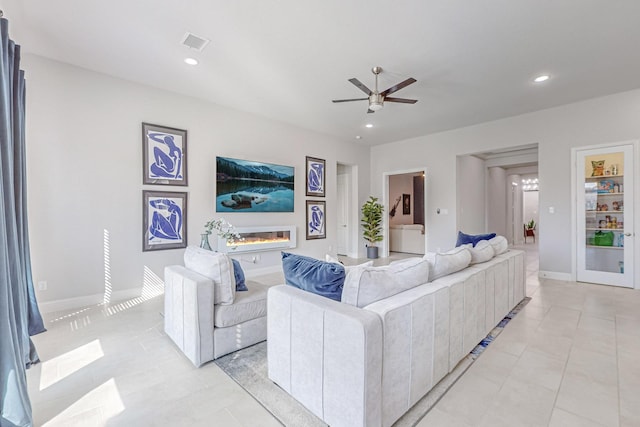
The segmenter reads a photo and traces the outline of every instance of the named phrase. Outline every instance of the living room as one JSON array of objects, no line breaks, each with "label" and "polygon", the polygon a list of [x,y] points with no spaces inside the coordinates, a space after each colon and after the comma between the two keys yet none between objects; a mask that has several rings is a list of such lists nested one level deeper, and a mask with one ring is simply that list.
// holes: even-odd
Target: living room
[{"label": "living room", "polygon": [[[25,5],[13,0],[2,4],[12,38],[23,47],[21,65],[27,77],[27,169],[30,244],[33,276],[39,306],[53,331],[63,321],[70,333],[56,354],[47,332],[33,339],[47,349],[37,379],[31,374],[36,419],[44,425],[62,425],[72,419],[80,425],[83,416],[95,416],[96,425],[124,425],[132,419],[160,424],[165,421],[150,413],[141,394],[127,393],[124,382],[170,371],[171,381],[152,383],[164,393],[178,387],[177,400],[191,396],[189,389],[211,392],[210,399],[230,399],[207,412],[218,425],[278,425],[276,420],[211,363],[197,370],[162,342],[167,339],[157,327],[165,266],[183,264],[184,249],[142,251],[143,190],[188,192],[187,242],[198,246],[206,221],[223,216],[236,227],[294,225],[299,230],[294,252],[321,259],[338,248],[337,165],[348,165],[353,177],[351,218],[359,218],[359,207],[373,194],[388,208],[393,204],[385,190],[384,174],[406,170],[426,170],[426,251],[453,248],[460,225],[457,221],[457,157],[537,143],[540,181],[538,250],[540,280],[576,281],[574,149],[637,140],[640,133],[640,64],[616,42],[629,49],[640,37],[633,18],[640,10],[630,1],[614,7],[576,2],[563,6],[557,22],[549,23],[555,34],[563,34],[571,9],[582,10],[584,25],[560,42],[547,38],[535,48],[553,50],[554,58],[600,56],[569,76],[567,63],[535,62],[487,48],[489,38],[536,31],[550,13],[531,3],[522,8],[492,4],[495,15],[513,19],[513,23],[495,22],[474,7],[459,4],[443,13],[450,28],[462,27],[476,13],[499,30],[483,32],[485,25],[474,25],[464,37],[417,30],[418,24],[393,26],[396,35],[367,31],[364,19],[352,30],[337,16],[355,17],[359,8],[366,9],[365,17],[379,19],[379,9],[391,13],[391,6],[332,2],[322,11],[295,5],[257,5],[253,15],[230,7],[219,15],[208,9],[200,21],[194,5],[182,16],[171,11],[183,5],[91,5],[68,1],[53,5]],[[274,214],[237,213],[219,214],[215,209],[217,155],[295,167],[294,212]],[[142,185],[142,122],[188,130],[188,186],[180,187]],[[485,76],[503,63],[523,61],[517,73],[494,85],[506,92],[482,97],[495,115],[488,118],[480,108],[454,119],[410,111],[415,107],[453,111],[461,104],[447,105],[447,95],[482,90],[453,80],[456,61],[444,62],[450,49],[467,44],[477,49],[461,49],[456,55],[485,56],[476,71]],[[330,100],[363,95],[346,80],[355,76],[372,87],[371,66],[390,67],[383,88],[413,75],[419,81],[396,95],[420,99],[416,105],[386,105],[382,111],[366,115],[366,103],[352,103],[346,109]],[[160,368],[125,369],[127,378],[118,384],[117,356],[93,372],[89,364],[107,353],[108,329],[126,330],[130,318],[141,325],[126,344],[159,350]],[[305,239],[305,156],[326,160],[326,239]],[[282,269],[279,250],[239,257],[248,278],[274,274]],[[48,381],[46,364],[80,347],[93,351],[65,377]],[[406,51],[390,60],[399,39],[417,37],[426,45],[444,38],[443,46],[415,54],[442,58],[443,63],[415,59]],[[176,44],[151,59],[146,51],[161,50],[153,36],[154,18],[160,23],[177,20],[169,38]],[[339,61],[330,54],[351,31],[355,47],[368,46],[371,51],[351,61]],[[307,86],[328,80],[319,106],[308,104],[303,83],[288,84],[289,74],[308,74]],[[84,397],[121,395],[117,405],[90,414],[73,405]],[[65,311],[70,314],[101,303],[115,306],[128,301],[110,316],[76,314],[72,324],[50,313]],[[212,38],[210,47],[198,54],[179,44],[186,30]],[[206,426],[207,418],[187,414],[200,410],[194,401],[180,415],[163,413],[168,424],[192,421]],[[403,122],[403,116],[428,122],[429,130],[413,134]],[[366,244],[357,230],[350,241],[359,259],[365,257]],[[336,33],[324,42],[316,40],[330,18],[336,19]],[[148,47],[118,52],[137,33]],[[535,86],[529,80],[543,70],[551,74],[548,86]],[[89,324],[97,322],[107,333],[98,347]],[[135,50],[158,69],[157,76],[135,60]],[[483,223],[488,223],[486,208],[465,207]],[[618,425],[633,425],[638,414],[621,412]],[[426,19],[430,8],[410,3],[403,5]],[[186,54],[198,55],[201,64],[191,67],[181,62]],[[319,72],[315,56],[326,57],[326,70]],[[308,33],[316,34],[292,43],[285,38]],[[222,42],[229,33],[238,38],[233,47]],[[495,105],[507,101],[523,109],[511,110]],[[274,18],[271,25],[261,25],[262,13]],[[235,64],[236,77],[224,66],[219,62]],[[86,34],[91,34],[87,45],[74,45]],[[603,83],[605,73],[625,70]],[[589,29],[606,25],[606,36]],[[635,271],[635,289],[640,288],[640,271]],[[171,56],[175,67],[156,58]],[[428,18],[434,32],[442,27]],[[212,86],[199,86],[208,79],[217,82]],[[635,264],[640,266],[640,251],[635,251]],[[544,99],[558,94],[554,105]],[[140,418],[123,416],[137,410]],[[150,301],[156,304],[150,309],[140,308]],[[126,343],[109,349],[119,353]],[[511,91],[519,93],[515,100],[506,95]],[[462,230],[474,234],[493,230]],[[246,105],[234,101],[235,93]]]}]

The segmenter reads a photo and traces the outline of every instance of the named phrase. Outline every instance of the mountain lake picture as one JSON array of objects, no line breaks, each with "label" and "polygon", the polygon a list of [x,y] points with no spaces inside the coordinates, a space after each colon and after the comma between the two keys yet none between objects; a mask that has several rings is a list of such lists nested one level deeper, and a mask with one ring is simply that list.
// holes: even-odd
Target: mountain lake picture
[{"label": "mountain lake picture", "polygon": [[294,167],[222,157],[217,156],[216,161],[216,212],[294,212]]}]

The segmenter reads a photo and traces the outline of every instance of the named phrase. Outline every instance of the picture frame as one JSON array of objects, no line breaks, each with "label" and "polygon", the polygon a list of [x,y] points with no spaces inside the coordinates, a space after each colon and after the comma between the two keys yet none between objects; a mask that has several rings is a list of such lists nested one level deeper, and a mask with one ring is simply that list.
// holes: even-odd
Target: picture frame
[{"label": "picture frame", "polygon": [[314,157],[306,156],[306,196],[325,197],[326,160]]},{"label": "picture frame", "polygon": [[294,212],[295,206],[295,168],[291,166],[216,156],[216,212],[239,212],[254,213],[277,212]]},{"label": "picture frame", "polygon": [[187,192],[153,191],[143,190],[143,252],[160,250],[186,248],[187,244]]},{"label": "picture frame", "polygon": [[187,131],[180,129],[146,123],[142,123],[143,165],[143,184],[188,186],[187,173]]},{"label": "picture frame", "polygon": [[403,215],[409,215],[411,212],[411,208],[410,201],[411,197],[410,194],[403,194]]},{"label": "picture frame", "polygon": [[319,239],[326,239],[326,201],[308,200],[306,202],[306,240]]}]

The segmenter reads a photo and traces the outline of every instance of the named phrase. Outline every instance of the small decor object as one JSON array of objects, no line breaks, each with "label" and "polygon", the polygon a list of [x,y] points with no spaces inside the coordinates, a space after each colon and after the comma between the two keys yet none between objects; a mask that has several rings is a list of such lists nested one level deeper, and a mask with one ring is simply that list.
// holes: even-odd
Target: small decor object
[{"label": "small decor object", "polygon": [[325,197],[325,169],[326,161],[322,159],[306,156],[306,195],[308,196]]},{"label": "small decor object", "polygon": [[209,221],[205,223],[205,232],[201,235],[203,239],[201,245],[202,249],[212,250],[209,244],[208,237],[214,229],[218,236],[226,241],[228,246],[235,248],[233,245],[242,241],[245,239],[237,231],[234,226],[223,218],[217,218]]},{"label": "small decor object", "polygon": [[410,213],[410,195],[408,194],[403,194],[403,215],[409,215]]},{"label": "small decor object", "polygon": [[384,208],[378,201],[378,198],[371,196],[363,206],[361,210],[362,213],[361,224],[363,228],[363,236],[366,241],[369,242],[367,246],[367,258],[372,259],[378,258],[378,248],[375,244],[383,240],[382,231],[382,215]]},{"label": "small decor object", "polygon": [[294,212],[294,167],[222,157],[216,157],[216,212]]},{"label": "small decor object", "polygon": [[168,185],[187,186],[187,131],[178,129],[145,123],[142,123],[142,130],[143,154],[143,184],[153,184]]},{"label": "small decor object", "polygon": [[306,240],[317,239],[322,239],[326,238],[326,227],[325,218],[326,202],[324,201],[306,200]]},{"label": "small decor object", "polygon": [[597,192],[600,194],[614,192],[614,188],[615,184],[613,180],[607,179],[603,180],[601,180],[598,184]]},{"label": "small decor object", "polygon": [[398,197],[395,201],[394,205],[392,207],[389,212],[390,217],[394,218],[396,211],[397,207],[402,197],[403,196],[398,196]]},{"label": "small decor object", "polygon": [[173,192],[143,191],[143,251],[148,251],[170,249],[185,248],[187,245],[186,233],[187,229],[187,217],[186,213],[187,201],[187,192]]},{"label": "small decor object", "polygon": [[604,166],[605,162],[604,160],[600,160],[598,161],[591,161],[592,165],[592,177],[600,176],[604,176]]}]

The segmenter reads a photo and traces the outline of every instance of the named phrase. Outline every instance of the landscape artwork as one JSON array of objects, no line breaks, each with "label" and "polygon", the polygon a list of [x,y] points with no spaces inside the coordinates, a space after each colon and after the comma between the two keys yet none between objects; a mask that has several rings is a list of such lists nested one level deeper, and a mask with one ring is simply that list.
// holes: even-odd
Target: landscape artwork
[{"label": "landscape artwork", "polygon": [[216,212],[294,212],[294,167],[217,156],[216,161]]}]

